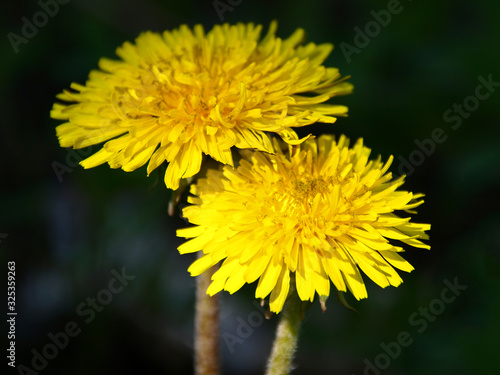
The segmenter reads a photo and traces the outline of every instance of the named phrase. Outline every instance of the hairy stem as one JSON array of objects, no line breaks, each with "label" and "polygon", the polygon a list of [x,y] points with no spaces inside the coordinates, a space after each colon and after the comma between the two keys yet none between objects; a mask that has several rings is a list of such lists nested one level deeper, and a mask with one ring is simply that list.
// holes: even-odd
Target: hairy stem
[{"label": "hairy stem", "polygon": [[273,346],[266,373],[266,375],[285,375],[290,373],[292,369],[292,363],[294,354],[296,350],[299,330],[302,317],[301,302],[295,292],[289,299],[285,305],[283,311],[281,312],[282,316],[277,328],[276,337]]},{"label": "hairy stem", "polygon": [[211,281],[211,277],[216,268],[208,270],[197,277],[196,306],[195,329],[195,375],[219,375],[219,361],[218,338],[219,325],[218,318],[218,300],[217,295],[211,297],[205,293]]}]

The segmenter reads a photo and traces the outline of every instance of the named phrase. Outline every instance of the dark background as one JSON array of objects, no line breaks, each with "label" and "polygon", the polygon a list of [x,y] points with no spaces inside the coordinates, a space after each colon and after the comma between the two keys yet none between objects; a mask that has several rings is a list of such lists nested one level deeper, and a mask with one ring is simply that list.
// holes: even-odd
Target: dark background
[{"label": "dark background", "polygon": [[[355,94],[334,100],[349,106],[350,116],[332,125],[318,125],[306,131],[346,134],[353,139],[362,136],[375,155],[395,156],[392,172],[409,174],[404,188],[428,195],[414,220],[432,223],[431,251],[409,248],[404,255],[416,268],[414,272],[402,275],[404,282],[399,288],[381,289],[366,278],[369,299],[358,302],[348,297],[358,314],[341,307],[332,296],[323,315],[317,302],[307,313],[302,329],[294,374],[377,374],[379,370],[366,368],[370,362],[385,374],[499,374],[498,362],[500,262],[499,167],[498,87],[479,91],[489,98],[473,99],[481,77],[500,83],[499,62],[500,8],[499,1],[403,1],[387,25],[376,32],[373,13],[388,8],[388,1],[242,1],[221,15],[225,23],[252,22],[268,25],[273,18],[279,21],[278,36],[287,37],[298,27],[305,28],[309,40],[318,43],[332,42],[337,46],[325,65],[339,67],[343,75],[351,75]],[[4,271],[8,261],[16,261],[16,363],[32,368],[33,350],[54,355],[40,374],[192,373],[194,279],[185,271],[194,258],[177,254],[175,230],[185,224],[180,218],[166,215],[170,194],[161,181],[154,187],[156,175],[146,178],[145,167],[131,173],[110,169],[107,165],[85,171],[76,162],[98,149],[72,151],[59,148],[54,129],[60,122],[48,118],[55,95],[74,82],[84,83],[90,70],[95,69],[100,56],[113,57],[115,48],[147,29],[158,31],[202,23],[207,30],[221,21],[212,1],[72,1],[60,6],[55,15],[15,52],[7,36],[11,32],[22,36],[23,16],[30,20],[42,9],[36,1],[4,1],[1,12],[0,127],[0,252]],[[261,312],[253,303],[254,284],[231,296],[221,292],[221,337],[224,374],[262,374],[278,318],[263,321]],[[104,298],[114,270],[120,273],[122,269],[136,277],[101,310],[92,315],[85,301],[98,295]],[[48,349],[49,335],[63,331],[69,322],[75,322],[78,333],[56,355]],[[444,280],[467,286],[452,302],[443,303]],[[455,118],[444,115],[463,101],[470,108]],[[356,33],[368,27],[374,36],[355,44]],[[409,338],[401,349],[389,344],[402,336]],[[2,331],[3,354],[8,346],[7,325]],[[441,128],[440,144],[426,141]],[[417,139],[428,146],[428,156],[418,151]],[[384,343],[392,348],[393,359],[384,354]],[[347,56],[347,44],[359,50]]]}]

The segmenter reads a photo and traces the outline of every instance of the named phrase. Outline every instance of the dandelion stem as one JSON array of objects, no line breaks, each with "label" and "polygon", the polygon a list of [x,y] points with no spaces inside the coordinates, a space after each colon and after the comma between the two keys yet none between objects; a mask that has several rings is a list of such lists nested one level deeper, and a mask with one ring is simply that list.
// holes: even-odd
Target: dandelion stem
[{"label": "dandelion stem", "polygon": [[266,375],[285,375],[290,373],[292,369],[292,363],[294,354],[296,350],[298,337],[299,328],[302,318],[301,302],[296,294],[294,292],[284,306],[284,310],[281,312],[282,316],[277,328],[276,336],[268,364]]},{"label": "dandelion stem", "polygon": [[195,330],[195,375],[219,375],[219,361],[218,338],[219,325],[218,318],[218,300],[217,295],[211,297],[205,293],[211,281],[211,275],[216,271],[215,267],[208,270],[197,277],[196,305]]}]

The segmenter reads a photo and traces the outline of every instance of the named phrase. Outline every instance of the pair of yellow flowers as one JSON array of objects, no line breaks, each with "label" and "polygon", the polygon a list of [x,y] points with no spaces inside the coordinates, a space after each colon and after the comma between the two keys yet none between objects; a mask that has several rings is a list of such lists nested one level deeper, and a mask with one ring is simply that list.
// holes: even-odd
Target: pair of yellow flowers
[{"label": "pair of yellow flowers", "polygon": [[190,205],[182,213],[194,226],[178,230],[178,236],[190,239],[178,248],[181,254],[202,251],[204,255],[188,268],[194,277],[222,261],[207,292],[212,295],[222,290],[232,293],[257,279],[256,298],[269,298],[270,310],[277,313],[282,310],[293,279],[299,299],[312,301],[316,293],[323,298],[330,294],[330,280],[339,291],[350,290],[357,299],[368,297],[360,270],[382,287],[403,282],[394,268],[409,272],[414,268],[397,253],[404,250],[389,241],[429,249],[422,241],[431,225],[414,223],[395,214],[396,209],[408,211],[422,204],[421,195],[397,190],[404,178],[393,179],[388,169],[392,161],[369,160],[370,152],[360,139],[350,148],[348,138],[329,135],[299,139],[293,128],[318,122],[331,123],[348,112],[346,106],[325,104],[331,97],[351,93],[352,85],[341,78],[338,69],[321,65],[334,47],[329,44],[303,44],[304,32],[300,28],[285,40],[275,37],[276,23],[272,23],[267,34],[261,39],[261,25],[245,24],[216,26],[207,34],[199,24],[192,30],[186,26],[162,34],[147,32],[139,36],[134,44],[127,42],[117,49],[119,61],[100,59],[99,70],[91,72],[86,85],[71,84],[72,91],[65,91],[57,98],[70,104],[54,103],[51,118],[67,121],[56,128],[61,147],[81,148],[105,142],[102,149],[80,163],[87,169],[107,162],[111,167],[131,171],[147,163],[147,174],[166,161],[165,185],[177,190],[180,180],[194,176],[200,171],[205,154],[223,164],[220,169],[210,169],[191,186]]}]

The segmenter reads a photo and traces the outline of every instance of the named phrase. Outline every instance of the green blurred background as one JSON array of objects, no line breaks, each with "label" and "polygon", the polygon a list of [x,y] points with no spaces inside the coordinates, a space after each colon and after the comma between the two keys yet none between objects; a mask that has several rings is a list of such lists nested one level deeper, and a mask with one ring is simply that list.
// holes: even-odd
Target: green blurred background
[{"label": "green blurred background", "polygon": [[[5,284],[7,261],[16,261],[16,363],[30,367],[35,351],[49,350],[50,336],[64,330],[68,322],[74,322],[80,330],[39,372],[46,374],[126,374],[141,373],[192,374],[194,279],[185,271],[194,257],[178,255],[175,229],[186,225],[180,218],[166,215],[170,193],[161,182],[155,187],[156,174],[146,179],[145,167],[130,174],[104,166],[85,171],[76,163],[99,148],[74,152],[59,147],[54,129],[58,122],[48,118],[55,95],[75,81],[83,84],[101,56],[114,57],[115,48],[145,30],[160,31],[200,23],[208,30],[216,23],[256,22],[267,26],[273,18],[279,21],[278,36],[286,37],[299,27],[305,28],[309,41],[334,43],[336,48],[325,64],[339,67],[342,74],[351,75],[355,93],[335,100],[350,107],[350,116],[332,125],[319,125],[306,130],[362,137],[375,155],[395,156],[392,173],[409,173],[405,188],[428,195],[415,220],[432,223],[431,251],[410,248],[404,255],[417,269],[404,275],[401,287],[382,289],[367,280],[369,299],[358,302],[348,297],[358,313],[343,308],[331,297],[326,314],[322,314],[317,302],[307,313],[302,329],[294,374],[500,374],[497,361],[500,326],[500,215],[500,158],[498,114],[500,71],[500,3],[496,1],[343,1],[282,1],[220,0],[229,10],[217,13],[213,1],[120,1],[74,0],[60,5],[56,13],[15,51],[7,34],[12,33],[22,36],[23,16],[30,20],[43,8],[36,1],[4,2],[1,6],[2,30],[0,84],[1,121],[0,134],[0,246]],[[253,301],[254,284],[231,296],[221,292],[221,343],[223,374],[262,374],[272,341],[277,318],[265,320]],[[114,270],[120,273],[123,268],[135,278],[101,310],[90,314],[87,298],[104,297]],[[444,280],[467,286],[452,302],[443,303]],[[391,343],[407,331],[411,342],[399,350]],[[374,20],[388,8],[396,11],[388,22]],[[474,98],[482,77],[495,83],[479,89],[481,99]],[[441,143],[429,143],[437,128],[442,129]],[[428,146],[428,156],[418,150],[418,140]],[[1,347],[8,348],[6,324]],[[465,106],[461,115],[454,113],[457,104]],[[363,40],[358,30],[373,34]],[[394,358],[383,353],[388,345]]]}]

